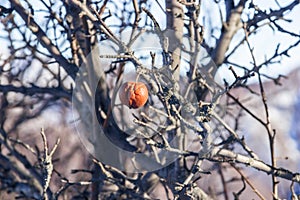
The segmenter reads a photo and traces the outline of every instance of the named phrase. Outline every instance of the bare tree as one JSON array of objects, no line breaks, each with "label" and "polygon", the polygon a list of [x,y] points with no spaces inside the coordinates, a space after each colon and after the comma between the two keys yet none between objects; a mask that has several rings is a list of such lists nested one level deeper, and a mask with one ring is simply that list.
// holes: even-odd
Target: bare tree
[{"label": "bare tree", "polygon": [[[121,1],[95,0],[50,0],[46,1],[11,0],[0,6],[1,22],[1,37],[7,48],[8,56],[1,56],[0,92],[0,142],[1,146],[0,163],[0,188],[7,193],[3,197],[16,197],[28,199],[68,199],[72,198],[105,199],[234,199],[256,198],[265,199],[298,198],[293,185],[300,183],[300,174],[278,165],[276,161],[276,139],[278,134],[271,124],[269,106],[267,101],[265,81],[270,80],[280,86],[283,76],[273,77],[264,73],[265,68],[281,62],[283,57],[288,57],[291,50],[298,47],[300,42],[299,30],[290,30],[287,24],[294,20],[287,17],[299,4],[298,0],[281,3],[275,0],[272,7],[262,10],[260,3],[253,1],[213,1],[209,3],[201,1],[185,0],[148,1],[128,0]],[[249,115],[259,124],[263,126],[268,139],[268,161],[258,157],[256,149],[252,149],[239,126],[243,115]],[[127,81],[144,83],[149,91],[147,104],[137,109],[132,109],[120,102],[119,93],[122,84]],[[270,29],[276,34],[284,34],[290,43],[281,47],[280,40],[273,42],[279,44],[261,61],[256,56],[256,33]],[[29,124],[39,129],[46,125],[38,120],[45,118],[50,122],[52,109],[60,113],[60,127],[40,131],[41,138],[26,140],[26,131],[30,131]],[[246,169],[255,169],[261,174],[270,175],[269,196],[265,196],[245,173]],[[89,159],[85,159],[86,154],[73,155],[74,150],[70,134],[78,132],[83,144],[90,153]],[[236,94],[238,89],[246,90],[247,97],[259,97],[263,110],[258,113]],[[222,84],[216,80],[216,74],[226,66],[234,81],[224,76]],[[243,63],[234,59],[239,49],[246,49],[249,58]],[[285,179],[290,185],[289,196],[282,196],[279,189],[283,183]],[[69,163],[76,166],[74,162],[82,164],[81,169],[62,168]],[[255,78],[258,84],[257,91],[250,87],[248,82]],[[68,178],[65,169],[76,175],[75,181]],[[206,178],[216,180],[211,185],[200,182]],[[210,10],[204,10],[203,3],[211,6]],[[63,161],[55,164],[55,157]],[[63,157],[65,150],[70,156]],[[71,129],[75,126],[77,131]]]}]

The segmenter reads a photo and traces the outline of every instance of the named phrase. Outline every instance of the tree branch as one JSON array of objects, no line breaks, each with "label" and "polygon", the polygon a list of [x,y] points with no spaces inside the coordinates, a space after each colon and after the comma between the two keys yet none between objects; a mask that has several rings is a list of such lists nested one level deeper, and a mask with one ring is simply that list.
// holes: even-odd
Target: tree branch
[{"label": "tree branch", "polygon": [[300,183],[300,173],[294,173],[286,169],[282,168],[275,168],[269,165],[264,163],[263,161],[252,158],[239,154],[236,153],[226,149],[224,149],[215,148],[211,151],[216,152],[211,154],[214,155],[229,159],[230,159],[234,162],[241,163],[254,168],[260,171],[262,171],[268,174],[269,175],[271,174],[281,178]]},{"label": "tree branch", "polygon": [[29,95],[40,94],[50,94],[61,98],[65,98],[71,101],[72,97],[71,92],[67,92],[60,88],[52,87],[54,88],[43,88],[33,85],[31,86],[33,87],[28,87],[22,86],[18,87],[11,85],[0,85],[0,91],[4,93],[11,92],[21,93],[25,95]]},{"label": "tree branch", "polygon": [[22,18],[26,23],[28,27],[37,38],[44,48],[46,48],[53,57],[65,70],[73,79],[75,79],[78,68],[76,65],[71,63],[62,55],[57,46],[55,46],[42,29],[36,22],[33,18],[31,14],[22,6],[19,0],[11,0],[11,5],[15,10]]},{"label": "tree branch", "polygon": [[[217,40],[217,44],[215,49],[212,54],[212,57],[216,65],[216,66],[220,66],[223,62],[225,57],[225,54],[228,49],[233,37],[237,31],[241,28],[242,28],[241,15],[245,5],[246,0],[241,0],[237,7],[233,10],[232,10],[229,18],[227,22],[223,23],[223,30],[221,35],[219,39]],[[214,75],[217,70],[218,69],[213,69],[212,74]],[[211,69],[207,69],[207,71],[210,71]]]}]

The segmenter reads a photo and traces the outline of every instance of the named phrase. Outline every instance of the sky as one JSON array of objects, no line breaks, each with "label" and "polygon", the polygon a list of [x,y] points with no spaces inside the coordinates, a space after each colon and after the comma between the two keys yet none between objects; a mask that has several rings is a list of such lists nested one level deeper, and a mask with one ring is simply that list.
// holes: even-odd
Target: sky
[{"label": "sky", "polygon": [[[270,27],[265,27],[257,32],[257,34],[249,38],[250,43],[252,48],[254,48],[254,55],[258,64],[263,63],[265,59],[271,57],[275,50],[278,43],[280,43],[279,52],[285,49],[292,44],[296,42],[299,38],[292,37],[282,33],[274,32]],[[300,49],[300,45],[289,52],[290,57],[283,56],[280,64],[274,64],[269,67],[264,67],[262,71],[263,72],[271,76],[275,76],[275,77],[279,74],[286,74],[290,72],[294,69],[300,66],[300,59],[299,55]],[[291,23],[283,22],[278,23],[283,27],[289,29],[287,30],[300,35],[300,20],[299,15],[300,11],[300,7],[299,5],[294,8],[293,12],[287,13],[286,18],[294,20]],[[251,60],[251,55],[249,50],[245,45],[237,51],[230,59],[236,63],[244,63],[249,64]],[[269,11],[270,6],[274,10],[279,8],[274,1],[266,1],[260,0],[253,3],[257,4],[263,10]],[[230,46],[229,51],[239,42],[244,35],[242,31],[239,31],[235,36]],[[232,76],[231,72],[227,69],[227,65],[224,69],[219,72],[223,74],[228,74],[228,76]],[[287,6],[291,1],[278,1],[281,6]]]},{"label": "sky", "polygon": [[[278,43],[280,44],[279,52],[298,41],[299,39],[277,31],[275,33],[270,27],[266,26],[258,30],[256,34],[249,37],[249,39],[257,64],[263,63],[266,59],[271,57],[274,53]],[[200,16],[199,17],[199,22],[206,27],[205,38],[208,43],[215,43],[214,37],[219,37],[221,31],[216,30],[212,33],[206,30],[212,27],[220,27],[221,21],[219,8],[217,4],[212,2],[214,1],[202,0]],[[299,54],[300,50],[300,44],[299,46],[289,51],[290,57],[283,56],[281,62],[273,64],[267,67],[262,68],[261,72],[273,77],[276,77],[280,74],[286,75],[294,69],[300,66],[300,58]],[[281,20],[278,24],[290,31],[297,34],[300,34],[300,20],[299,16],[300,10],[300,4],[294,8],[292,12],[286,12],[285,19],[290,19],[293,21],[288,23]],[[236,63],[252,68],[252,61],[250,52],[245,43],[230,57],[230,61]],[[216,76],[216,80],[221,83],[224,77],[230,82],[235,81],[232,72],[228,70],[228,65],[222,65]],[[253,3],[259,6],[260,9],[269,12],[270,8],[276,10],[280,8],[275,1],[254,0]],[[244,38],[244,31],[240,29],[234,37],[228,51],[229,52]],[[153,2],[151,10],[154,16],[159,16],[163,15],[162,7],[166,7],[163,2],[160,7],[156,2],[156,0],[152,0]],[[290,4],[294,0],[277,0],[278,4],[283,7]],[[165,18],[155,17],[161,26],[161,27],[165,27]],[[244,12],[242,17],[245,22],[248,14],[253,16],[253,12]],[[224,0],[220,2],[222,15],[224,15]],[[257,78],[254,77],[250,79],[249,83],[257,82]],[[243,75],[243,70],[236,69],[236,72]],[[206,16],[208,12],[211,16]]]},{"label": "sky", "polygon": [[[281,42],[279,51],[284,49],[288,46],[294,43],[297,39],[278,32],[273,32],[271,28],[266,27],[257,32],[255,36],[250,37],[251,44],[254,49],[254,54],[258,64],[264,62],[265,59],[271,56],[276,48],[277,41]],[[300,56],[298,56],[300,51],[300,45],[289,52],[290,58],[283,56],[281,64],[274,64],[270,67],[264,67],[263,72],[272,76],[276,76],[279,74],[286,74],[300,65]],[[203,24],[209,26],[210,22],[214,26],[219,26],[220,22],[220,15],[217,4],[207,0],[202,0],[202,10],[199,19],[200,24]],[[300,6],[298,5],[294,10],[286,15],[286,18],[294,20],[290,23],[284,22],[279,23],[296,34],[300,34],[300,18],[297,16],[300,11]],[[244,46],[238,49],[235,54],[233,54],[230,60],[235,63],[242,63],[246,66],[251,66],[251,55],[245,44]],[[255,0],[254,3],[258,5],[263,10],[269,10],[270,6],[273,9],[278,9],[278,5],[273,1]],[[228,70],[228,66],[222,66],[217,77],[231,79],[233,74]],[[156,0],[150,0],[153,1],[151,11],[155,16],[159,16],[163,14],[161,8],[157,5]],[[243,38],[243,31],[239,31],[235,36],[229,48],[229,53],[235,45]],[[209,31],[205,31],[205,37],[209,43],[211,36],[217,36],[220,34],[217,30],[211,35]],[[0,50],[0,55],[4,56],[9,53],[7,48],[2,47]],[[165,18],[156,17],[162,27],[165,27]],[[278,0],[279,4],[282,6],[288,5],[292,1]],[[10,4],[5,0],[0,0],[0,5],[8,6]],[[216,17],[212,19],[205,16],[208,12],[209,13]],[[1,37],[0,41],[2,44],[8,44]],[[224,1],[220,1],[221,5],[224,4]],[[237,70],[237,72],[242,74],[242,71]],[[165,7],[162,3],[161,7]],[[251,12],[246,14],[252,14]]]}]

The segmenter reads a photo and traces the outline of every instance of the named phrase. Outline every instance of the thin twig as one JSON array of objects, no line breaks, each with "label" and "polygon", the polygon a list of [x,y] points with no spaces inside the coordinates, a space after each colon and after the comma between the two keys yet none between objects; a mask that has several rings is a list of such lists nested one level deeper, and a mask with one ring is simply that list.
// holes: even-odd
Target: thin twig
[{"label": "thin twig", "polygon": [[47,139],[43,127],[40,132],[43,140],[44,150],[43,149],[44,155],[41,162],[41,163],[43,178],[43,195],[45,199],[48,199],[46,192],[49,186],[53,170],[53,165],[52,161],[54,159],[52,158],[60,142],[60,138],[58,138],[53,148],[49,154]]}]

